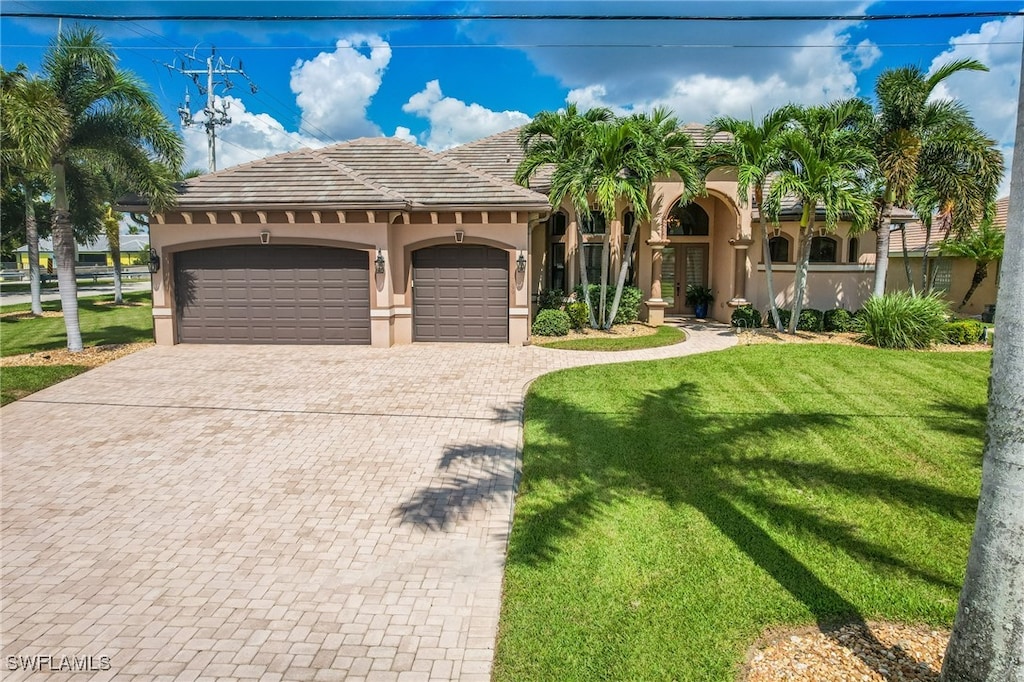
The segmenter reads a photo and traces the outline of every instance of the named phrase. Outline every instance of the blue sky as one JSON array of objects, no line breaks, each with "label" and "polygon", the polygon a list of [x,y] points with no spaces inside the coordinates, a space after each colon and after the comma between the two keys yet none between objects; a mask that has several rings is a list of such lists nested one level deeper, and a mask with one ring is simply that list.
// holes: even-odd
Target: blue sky
[{"label": "blue sky", "polygon": [[[875,77],[884,68],[912,64],[928,69],[950,59],[973,56],[989,65],[991,72],[957,74],[937,95],[959,97],[968,104],[980,126],[1000,143],[1009,160],[1016,108],[1024,17],[847,22],[684,22],[490,21],[471,18],[478,14],[842,15],[996,11],[1024,11],[1024,2],[1003,0],[939,1],[726,1],[402,2],[330,2],[154,0],[147,2],[3,0],[0,9],[0,60],[7,69],[22,61],[34,71],[59,26],[56,19],[10,17],[16,12],[87,13],[122,17],[116,21],[91,21],[114,46],[123,64],[146,81],[173,122],[186,90],[191,92],[191,110],[199,118],[203,98],[189,79],[164,67],[191,53],[206,60],[211,48],[236,67],[240,61],[259,91],[253,95],[240,77],[227,95],[233,123],[219,129],[218,164],[219,168],[304,146],[316,146],[364,135],[396,135],[438,150],[521,124],[541,110],[558,108],[569,98],[584,106],[605,105],[622,112],[668,106],[684,121],[704,122],[718,113],[749,117],[790,101],[808,104],[854,95],[871,96]],[[371,21],[320,20],[299,22],[231,21],[221,16],[360,14],[382,17]],[[185,128],[189,167],[206,167],[206,140],[201,127]],[[202,22],[142,21],[135,16],[197,13],[211,18]],[[449,21],[391,20],[386,15],[454,14],[466,18]]]}]

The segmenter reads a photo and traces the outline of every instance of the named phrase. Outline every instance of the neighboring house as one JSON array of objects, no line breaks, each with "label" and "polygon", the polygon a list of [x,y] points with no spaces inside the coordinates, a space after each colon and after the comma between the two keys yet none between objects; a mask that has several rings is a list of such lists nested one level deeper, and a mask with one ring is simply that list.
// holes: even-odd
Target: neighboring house
[{"label": "neighboring house", "polygon": [[[681,206],[682,184],[669,178],[655,184],[651,220],[637,223],[625,204],[611,216],[594,215],[579,243],[572,206],[550,207],[546,196],[548,179],[542,173],[527,190],[512,181],[522,154],[514,129],[437,154],[394,138],[363,138],[315,150],[301,149],[182,182],[177,207],[150,220],[150,236],[161,263],[152,288],[157,343],[344,343],[383,346],[420,341],[482,341],[521,344],[527,341],[537,293],[550,287],[570,291],[579,281],[577,249],[582,247],[591,282],[599,281],[603,240],[610,242],[610,283],[619,269],[629,229],[639,229],[628,279],[644,292],[643,319],[659,325],[666,315],[688,314],[684,299],[687,283],[707,284],[715,294],[710,316],[727,322],[735,306],[750,303],[763,310],[767,307],[756,210],[738,199],[734,173],[718,170],[707,179],[707,195]],[[806,304],[816,308],[858,308],[870,293],[873,271],[874,233],[852,238],[843,224],[837,234],[816,236]],[[791,297],[799,205],[788,206],[772,244],[779,304]],[[125,199],[124,210],[149,212],[141,200]],[[704,128],[695,124],[685,129],[701,145]]]},{"label": "neighboring house", "polygon": [[[113,259],[106,236],[101,235],[85,243],[76,244],[76,266],[113,266]],[[122,234],[120,240],[120,261],[124,266],[144,264],[148,261],[149,236],[145,234]],[[44,271],[55,267],[52,239],[40,239],[39,250],[39,262]],[[15,249],[18,269],[29,269],[28,245]]]},{"label": "neighboring house", "polygon": [[[971,259],[941,255],[939,248],[945,235],[934,225],[928,251],[930,276],[934,278],[934,289],[942,293],[955,309],[959,305],[971,284],[975,269],[975,262]],[[903,258],[902,236],[897,232],[893,232],[890,247],[890,261],[886,284],[888,290],[906,290],[912,287],[916,290],[921,290],[921,274],[926,234],[922,223],[916,221],[906,224],[907,259],[912,281],[908,285],[907,268]],[[999,262],[990,264],[988,276],[973,294],[967,305],[957,312],[966,315],[980,315],[987,306],[995,304],[998,285]],[[1009,196],[997,200],[993,225],[1006,230]]]}]

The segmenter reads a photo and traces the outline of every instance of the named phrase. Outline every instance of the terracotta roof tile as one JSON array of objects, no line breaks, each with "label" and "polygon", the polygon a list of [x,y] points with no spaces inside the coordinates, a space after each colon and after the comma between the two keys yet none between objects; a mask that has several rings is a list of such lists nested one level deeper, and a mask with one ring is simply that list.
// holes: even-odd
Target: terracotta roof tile
[{"label": "terracotta roof tile", "polygon": [[[908,254],[919,254],[923,252],[926,239],[925,226],[919,221],[914,221],[906,224],[905,228],[907,245]],[[993,226],[1006,229],[1009,200],[1008,196],[997,201],[995,213],[993,220]],[[946,236],[938,226],[933,224],[932,232],[929,243],[929,252],[934,253],[937,249],[938,243]],[[894,233],[890,242],[890,255],[902,254],[902,237]]]}]

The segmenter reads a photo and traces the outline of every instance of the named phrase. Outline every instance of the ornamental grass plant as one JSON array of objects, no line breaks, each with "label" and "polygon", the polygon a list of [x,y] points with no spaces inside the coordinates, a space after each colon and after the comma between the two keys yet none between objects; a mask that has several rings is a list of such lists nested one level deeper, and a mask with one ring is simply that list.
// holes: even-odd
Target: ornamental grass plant
[{"label": "ornamental grass plant", "polygon": [[924,296],[909,292],[898,291],[869,299],[858,316],[857,330],[860,334],[859,341],[883,348],[898,349],[923,349],[945,338],[944,328],[949,314],[948,304],[935,294]]}]

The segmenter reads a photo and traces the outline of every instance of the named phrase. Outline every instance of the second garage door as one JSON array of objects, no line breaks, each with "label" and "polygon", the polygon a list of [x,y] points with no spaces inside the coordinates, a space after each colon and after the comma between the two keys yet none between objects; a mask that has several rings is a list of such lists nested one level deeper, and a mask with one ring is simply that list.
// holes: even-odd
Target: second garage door
[{"label": "second garage door", "polygon": [[485,246],[469,245],[444,245],[422,249],[413,253],[413,320],[415,341],[474,342],[508,342],[509,288],[508,253],[502,250]]},{"label": "second garage door", "polygon": [[366,252],[324,247],[261,245],[257,246],[231,246],[181,252],[175,255],[175,283],[179,341],[185,343],[350,344],[370,344],[369,258]]}]

